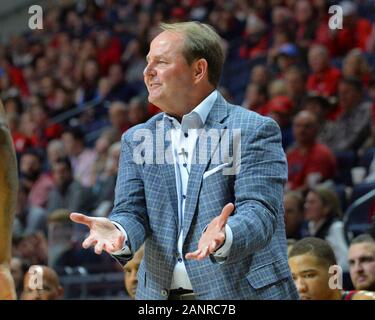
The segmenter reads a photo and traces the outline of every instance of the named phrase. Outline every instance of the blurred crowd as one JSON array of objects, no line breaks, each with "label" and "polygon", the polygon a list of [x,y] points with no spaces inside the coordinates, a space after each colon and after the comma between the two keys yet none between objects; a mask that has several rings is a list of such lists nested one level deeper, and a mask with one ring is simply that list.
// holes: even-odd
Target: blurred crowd
[{"label": "blurred crowd", "polygon": [[[54,6],[44,12],[44,28],[12,36],[9,41],[0,45],[0,97],[4,104],[19,163],[20,186],[13,231],[13,255],[12,266],[19,296],[23,289],[23,276],[31,265],[50,266],[45,276],[56,286],[56,297],[63,297],[57,276],[122,272],[123,268],[106,254],[98,256],[91,250],[82,250],[81,242],[88,230],[70,223],[69,212],[79,212],[100,217],[107,216],[112,209],[120,150],[121,135],[130,127],[145,121],[160,110],[148,103],[146,89],[143,83],[143,70],[150,40],[157,34],[159,23],[197,20],[211,24],[221,36],[227,57],[219,89],[227,99],[248,109],[273,118],[280,125],[283,146],[287,156],[289,173],[284,202],[287,239],[299,240],[308,236],[324,239],[333,248],[337,261],[348,276],[354,265],[348,257],[350,242],[356,236],[368,231],[375,211],[372,201],[366,208],[364,226],[351,233],[343,220],[346,211],[355,200],[354,195],[359,186],[366,185],[368,192],[375,188],[375,32],[375,1],[282,0],[169,0],[165,1],[151,0],[80,0],[69,6]],[[343,10],[343,28],[331,30],[328,22],[332,16],[328,9],[331,4],[339,4]],[[371,267],[373,285],[366,290],[375,290],[375,267]],[[349,275],[346,283],[349,287],[356,283]],[[375,251],[372,246],[369,252],[375,265]],[[132,296],[134,285],[129,285],[128,292]]]}]

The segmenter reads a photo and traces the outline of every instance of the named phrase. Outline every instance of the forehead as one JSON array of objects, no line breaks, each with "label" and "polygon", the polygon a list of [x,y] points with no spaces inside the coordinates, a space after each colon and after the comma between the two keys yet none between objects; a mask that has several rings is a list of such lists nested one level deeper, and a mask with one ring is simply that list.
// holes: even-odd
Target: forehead
[{"label": "forehead", "polygon": [[349,253],[349,258],[353,258],[363,256],[373,256],[375,259],[375,243],[357,243],[359,244],[354,244],[350,246]]},{"label": "forehead", "polygon": [[155,56],[172,54],[181,53],[184,42],[184,38],[183,34],[179,32],[164,31],[153,39],[150,45],[150,50],[147,58]]},{"label": "forehead", "polygon": [[303,254],[295,256],[289,258],[289,263],[292,273],[299,273],[304,272],[309,270],[313,270],[317,271],[325,269],[325,267],[323,263],[316,257],[310,254]]}]

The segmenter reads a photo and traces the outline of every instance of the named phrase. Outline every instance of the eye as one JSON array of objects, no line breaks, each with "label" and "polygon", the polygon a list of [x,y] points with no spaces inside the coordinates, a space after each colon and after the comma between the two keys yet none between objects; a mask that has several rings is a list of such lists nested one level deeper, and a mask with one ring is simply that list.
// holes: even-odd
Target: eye
[{"label": "eye", "polygon": [[307,273],[309,274],[305,274],[304,277],[305,278],[309,279],[310,278],[314,278],[315,276],[315,274],[311,273]]}]

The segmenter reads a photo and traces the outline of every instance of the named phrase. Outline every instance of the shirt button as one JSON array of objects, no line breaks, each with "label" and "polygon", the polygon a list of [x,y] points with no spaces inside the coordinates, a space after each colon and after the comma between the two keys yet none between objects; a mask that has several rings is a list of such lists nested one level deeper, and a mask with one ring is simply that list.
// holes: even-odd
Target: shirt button
[{"label": "shirt button", "polygon": [[185,163],[182,165],[185,167],[187,167],[187,164]]},{"label": "shirt button", "polygon": [[182,199],[186,199],[186,195],[181,196],[184,198]]},{"label": "shirt button", "polygon": [[184,136],[187,138],[188,137],[188,133],[184,133]]},{"label": "shirt button", "polygon": [[162,296],[166,296],[164,297],[168,296],[168,291],[166,289],[162,289],[161,292]]},{"label": "shirt button", "polygon": [[178,262],[181,263],[182,263],[182,258],[178,258]]}]

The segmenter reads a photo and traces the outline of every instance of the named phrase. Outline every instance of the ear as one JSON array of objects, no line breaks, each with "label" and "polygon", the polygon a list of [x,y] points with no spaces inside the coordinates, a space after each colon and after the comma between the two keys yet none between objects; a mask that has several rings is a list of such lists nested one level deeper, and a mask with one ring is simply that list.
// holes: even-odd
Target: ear
[{"label": "ear", "polygon": [[194,82],[195,84],[199,82],[206,77],[207,77],[208,80],[208,64],[206,59],[202,58],[193,62],[193,76]]}]

